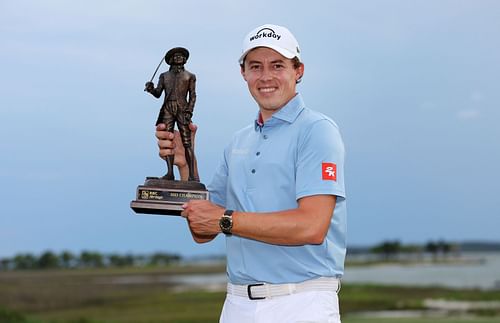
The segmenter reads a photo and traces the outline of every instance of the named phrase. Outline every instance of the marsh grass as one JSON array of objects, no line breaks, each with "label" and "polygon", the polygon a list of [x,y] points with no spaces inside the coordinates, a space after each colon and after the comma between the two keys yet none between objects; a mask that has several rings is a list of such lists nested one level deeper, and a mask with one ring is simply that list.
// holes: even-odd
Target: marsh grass
[{"label": "marsh grass", "polygon": [[[61,322],[78,323],[173,322],[182,323],[217,322],[225,295],[224,291],[194,290],[184,290],[180,292],[174,279],[168,282],[155,278],[179,274],[206,274],[223,272],[223,266],[212,266],[200,267],[172,266],[163,268],[145,268],[82,270],[35,271],[0,272],[0,323],[57,323]],[[500,300],[500,291],[459,290],[436,287],[411,287],[344,284],[340,295],[343,323],[410,323],[431,322],[444,323],[467,322],[488,323],[499,322],[500,313],[495,312],[481,313],[474,318],[423,318],[399,319],[357,317],[356,313],[370,311],[405,310],[422,310],[424,298],[440,298],[452,300]],[[126,284],[112,283],[119,279],[137,276],[151,278],[146,281],[139,280]]]}]

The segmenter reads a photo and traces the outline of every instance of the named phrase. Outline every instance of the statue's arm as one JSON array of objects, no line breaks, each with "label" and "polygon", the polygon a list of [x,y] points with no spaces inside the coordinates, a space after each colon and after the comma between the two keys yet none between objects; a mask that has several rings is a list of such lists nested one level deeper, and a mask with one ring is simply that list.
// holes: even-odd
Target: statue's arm
[{"label": "statue's arm", "polygon": [[189,83],[189,99],[188,106],[190,111],[193,111],[196,99],[196,88],[195,90],[196,84],[196,76],[194,75],[191,76]]},{"label": "statue's arm", "polygon": [[160,97],[162,94],[164,88],[163,86],[164,82],[163,79],[163,75],[160,75],[157,87],[151,86],[148,87],[148,83],[153,83],[151,82],[146,83],[146,91],[150,93],[157,98],[161,98]]}]

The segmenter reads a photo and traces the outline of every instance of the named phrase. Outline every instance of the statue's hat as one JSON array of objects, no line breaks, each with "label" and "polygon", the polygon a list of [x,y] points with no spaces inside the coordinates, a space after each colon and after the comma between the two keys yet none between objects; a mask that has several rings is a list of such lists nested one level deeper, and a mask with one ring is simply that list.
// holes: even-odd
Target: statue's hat
[{"label": "statue's hat", "polygon": [[180,53],[186,58],[186,62],[189,57],[189,52],[186,48],[180,47],[176,47],[171,49],[166,53],[165,57],[165,61],[168,65],[171,58],[172,58],[175,53]]}]

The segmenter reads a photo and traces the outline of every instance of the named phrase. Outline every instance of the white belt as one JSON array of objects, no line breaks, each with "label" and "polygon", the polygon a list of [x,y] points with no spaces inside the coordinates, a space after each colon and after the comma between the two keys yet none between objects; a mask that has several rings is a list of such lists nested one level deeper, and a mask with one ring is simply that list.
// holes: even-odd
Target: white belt
[{"label": "white belt", "polygon": [[300,283],[278,284],[259,283],[248,285],[236,285],[229,282],[227,286],[227,293],[230,294],[242,297],[247,297],[252,300],[256,300],[288,295],[308,291],[333,291],[338,292],[340,288],[340,279],[333,277],[322,277],[314,279],[308,280]]}]

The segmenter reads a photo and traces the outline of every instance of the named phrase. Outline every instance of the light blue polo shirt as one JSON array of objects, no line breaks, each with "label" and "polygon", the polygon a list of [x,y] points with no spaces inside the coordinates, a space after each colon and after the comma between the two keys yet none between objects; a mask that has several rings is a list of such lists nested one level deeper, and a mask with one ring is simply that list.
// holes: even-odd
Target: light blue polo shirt
[{"label": "light blue polo shirt", "polygon": [[259,282],[278,283],[295,283],[322,276],[327,277],[340,277],[343,273],[346,248],[346,213],[344,179],[344,147],[338,127],[332,120],[322,114],[306,108],[299,93],[288,104],[278,111],[261,126],[256,122],[237,132],[225,150],[223,159],[216,171],[213,180],[208,187],[212,201],[229,209],[251,212],[268,212],[292,209],[298,206],[297,200],[306,196],[325,194],[337,195],[337,200],[330,226],[324,242],[320,245],[286,246],[269,244],[233,235],[227,236],[227,272],[231,283],[238,284],[250,284]]}]

